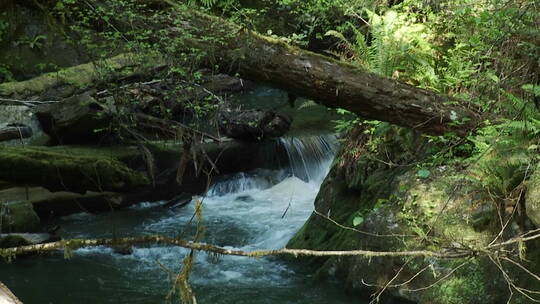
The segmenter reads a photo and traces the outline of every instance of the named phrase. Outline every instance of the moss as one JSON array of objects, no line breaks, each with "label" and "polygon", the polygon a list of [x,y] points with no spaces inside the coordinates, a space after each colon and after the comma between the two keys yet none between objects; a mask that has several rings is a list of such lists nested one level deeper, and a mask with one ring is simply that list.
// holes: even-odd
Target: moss
[{"label": "moss", "polygon": [[107,68],[107,75],[113,75],[113,72],[124,76],[132,74],[134,70],[138,65],[139,61],[143,61],[149,65],[153,64],[158,65],[162,59],[151,56],[146,56],[145,60],[141,60],[140,57],[134,54],[121,54],[95,63],[93,62],[79,65],[61,70],[57,72],[47,73],[35,78],[25,81],[4,83],[0,84],[0,95],[9,96],[17,96],[21,97],[34,95],[38,95],[50,88],[66,84],[71,85],[77,88],[83,88],[93,84],[103,77],[100,68]]},{"label": "moss", "polygon": [[26,148],[4,148],[0,153],[0,179],[19,184],[38,184],[52,190],[68,190],[76,192],[84,192],[88,190],[97,191],[114,191],[125,190],[149,184],[148,179],[141,173],[128,168],[125,164],[111,157],[97,154],[93,156],[85,155],[72,155],[65,153],[61,153],[42,147],[28,147]]},{"label": "moss", "polygon": [[6,202],[0,203],[0,224],[1,222],[0,231],[1,233],[14,232],[35,232],[40,230],[40,220],[35,212],[31,203],[26,201],[17,201],[15,202]]},{"label": "moss", "polygon": [[[458,270],[455,274],[440,283],[435,285],[431,288],[422,297],[422,302],[429,302],[437,298],[437,303],[444,304],[479,303],[495,303],[498,296],[501,290],[493,290],[492,281],[494,277],[489,277],[491,273],[485,271],[491,267],[486,267],[486,261],[474,260]],[[463,261],[452,261],[454,262],[445,263],[447,268],[452,269],[458,266]]]},{"label": "moss", "polygon": [[14,235],[9,235],[1,237],[0,238],[0,248],[6,248],[22,246],[28,245],[30,244],[27,240],[20,236]]},{"label": "moss", "polygon": [[[358,233],[343,229],[317,215],[312,215],[308,221],[289,243],[287,247],[318,249],[359,249],[381,251],[397,251],[422,250],[443,251],[456,246],[476,248],[488,245],[498,232],[496,211],[492,203],[481,200],[458,167],[447,166],[439,168],[430,168],[430,178],[420,178],[415,167],[390,167],[377,160],[389,158],[409,163],[419,156],[402,150],[400,141],[407,137],[394,132],[400,139],[381,139],[378,150],[390,154],[381,157],[368,149],[361,137],[349,137],[342,152],[322,186],[315,203],[318,211],[328,215],[341,225],[350,227],[355,216],[360,213],[365,220],[356,229],[369,233]],[[362,282],[385,284],[407,262],[396,282],[405,282],[427,266],[431,271],[424,271],[405,287],[388,289],[386,295],[404,297],[409,300],[421,303],[493,303],[507,300],[508,292],[505,281],[500,272],[488,258],[478,257],[432,288],[408,293],[407,289],[421,288],[432,284],[465,260],[413,259],[396,258],[336,257],[324,259],[310,259],[310,264],[314,266],[317,274],[335,276],[343,280],[349,288],[369,292],[374,292]],[[527,258],[534,259],[538,248],[528,243]],[[516,280],[520,282],[523,272],[515,268]],[[526,286],[532,281],[529,277],[521,286]],[[531,262],[527,267],[535,270],[535,263]],[[383,204],[376,204],[380,198]],[[382,237],[372,235],[387,235]]]}]

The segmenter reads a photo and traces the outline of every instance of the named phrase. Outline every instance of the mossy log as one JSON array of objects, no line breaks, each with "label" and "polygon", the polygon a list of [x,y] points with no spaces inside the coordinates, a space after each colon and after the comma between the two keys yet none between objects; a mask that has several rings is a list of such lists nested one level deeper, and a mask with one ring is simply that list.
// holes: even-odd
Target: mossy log
[{"label": "mossy log", "polygon": [[25,81],[0,83],[0,96],[20,99],[24,99],[39,96],[47,98],[63,98],[71,96],[79,89],[83,89],[96,83],[128,76],[140,73],[149,67],[151,69],[159,67],[162,63],[158,57],[148,56],[143,57],[128,53],[129,54],[121,54],[108,59],[79,65],[61,70],[57,72],[46,73],[41,76]]},{"label": "mossy log", "polygon": [[207,51],[211,58],[216,61],[230,73],[238,72],[241,76],[251,80],[260,81],[279,87],[296,95],[313,99],[328,107],[346,109],[364,118],[385,121],[401,126],[413,128],[425,133],[434,134],[443,134],[450,131],[462,136],[479,123],[480,115],[464,101],[423,89],[418,88],[399,81],[382,77],[364,70],[356,66],[292,46],[280,40],[262,35],[216,17],[181,7],[176,8],[176,18],[180,20],[181,30],[189,33],[183,44]]},{"label": "mossy log", "polygon": [[[353,65],[295,47],[280,40],[259,34],[219,18],[195,11],[179,5],[173,4],[176,8],[173,16],[167,20],[163,20],[163,26],[173,29],[170,39],[180,40],[174,45],[184,45],[187,51],[192,52],[194,48],[207,53],[208,65],[214,66],[217,62],[229,74],[239,73],[243,77],[275,86],[290,92],[295,95],[310,98],[328,107],[341,108],[351,111],[364,118],[385,121],[401,126],[413,128],[425,133],[440,135],[450,131],[463,136],[480,123],[480,116],[473,106],[464,101],[373,74]],[[31,80],[15,83],[0,84],[0,96],[24,96],[37,95],[51,88],[67,84],[78,86],[86,86],[100,79],[99,66],[103,66],[122,73],[131,73],[139,61],[130,59],[131,55],[120,55],[97,64],[90,63],[66,69],[58,73],[51,73]],[[159,59],[145,60],[154,64],[161,63]]]},{"label": "mossy log", "polygon": [[40,185],[50,190],[63,191],[69,191],[83,193],[88,190],[97,191],[125,191],[149,184],[148,180],[142,173],[132,170],[118,160],[100,155],[95,156],[79,155],[72,155],[49,151],[43,148],[11,148],[5,147],[0,152],[0,179],[14,183]]}]

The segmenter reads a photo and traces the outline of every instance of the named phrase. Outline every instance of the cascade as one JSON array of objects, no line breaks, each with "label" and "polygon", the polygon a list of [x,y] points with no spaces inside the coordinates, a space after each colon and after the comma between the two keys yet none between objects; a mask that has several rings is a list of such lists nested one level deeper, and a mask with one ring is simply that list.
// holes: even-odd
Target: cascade
[{"label": "cascade", "polygon": [[[289,165],[277,170],[262,169],[233,175],[214,184],[205,196],[197,198],[203,200],[203,224],[205,228],[204,242],[244,250],[267,249],[284,247],[289,239],[301,226],[313,211],[313,204],[321,183],[328,171],[337,146],[336,136],[331,135],[297,138],[287,138],[280,141],[289,156]],[[73,258],[68,261],[64,260],[61,253],[36,260],[22,261],[26,267],[21,267],[15,263],[0,266],[0,274],[4,282],[27,303],[71,303],[83,301],[105,303],[162,303],[174,280],[173,274],[179,270],[182,260],[190,251],[177,247],[154,245],[134,248],[131,255],[121,255],[108,248],[99,247],[76,250]],[[190,281],[200,303],[359,303],[342,294],[340,286],[308,279],[305,270],[298,266],[274,257],[254,259],[241,257],[208,255],[198,251]],[[143,203],[111,214],[85,215],[75,215],[61,218],[62,238],[101,238],[150,234],[159,234],[188,239],[193,237],[196,227],[193,221],[194,203],[182,208],[168,209],[156,204]],[[30,279],[39,284],[26,284]]]}]

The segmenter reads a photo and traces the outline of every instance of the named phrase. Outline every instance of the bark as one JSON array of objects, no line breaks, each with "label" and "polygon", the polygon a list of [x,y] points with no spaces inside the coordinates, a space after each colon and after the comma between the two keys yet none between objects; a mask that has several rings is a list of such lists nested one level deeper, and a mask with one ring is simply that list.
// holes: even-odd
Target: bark
[{"label": "bark", "polygon": [[[238,73],[244,78],[266,83],[283,89],[295,95],[309,98],[329,107],[346,109],[364,118],[385,121],[401,126],[416,129],[422,132],[436,135],[452,132],[464,136],[481,121],[478,111],[465,101],[413,86],[368,72],[354,65],[327,57],[292,46],[278,39],[264,36],[219,18],[198,12],[165,0],[176,8],[169,20],[163,20],[163,25],[169,27],[172,39],[181,40],[174,45],[184,45],[187,52],[195,50],[206,52],[207,64],[213,67],[217,62],[223,70],[230,74]],[[58,87],[73,80],[62,73],[58,76],[50,75],[41,77],[39,81],[30,80],[22,83],[0,84],[0,96],[17,97],[34,95],[38,92],[42,92],[53,86]],[[97,80],[94,65],[89,64],[81,68],[75,67],[67,70],[69,75],[77,75],[75,83],[79,86]],[[110,59],[113,68],[118,69],[127,62],[126,55]],[[153,59],[154,65],[162,65],[162,59]]]},{"label": "bark", "polygon": [[476,110],[464,101],[412,86],[405,83],[376,75],[351,64],[336,60],[286,44],[278,39],[270,38],[248,30],[219,18],[183,8],[177,7],[177,18],[181,20],[181,31],[186,31],[193,36],[201,39],[191,39],[185,42],[193,47],[208,51],[208,55],[223,67],[233,67],[226,72],[238,72],[244,78],[270,84],[297,95],[309,98],[329,107],[346,109],[364,118],[385,121],[401,126],[413,128],[425,133],[434,134],[443,134],[447,132],[453,132],[463,136],[479,123],[480,116]]}]

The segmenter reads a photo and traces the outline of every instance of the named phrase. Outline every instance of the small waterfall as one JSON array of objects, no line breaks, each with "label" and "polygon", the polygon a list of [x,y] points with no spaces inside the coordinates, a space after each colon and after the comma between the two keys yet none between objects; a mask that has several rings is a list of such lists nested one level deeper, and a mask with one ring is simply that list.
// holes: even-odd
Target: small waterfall
[{"label": "small waterfall", "polygon": [[337,135],[330,135],[281,138],[280,143],[285,149],[289,158],[290,174],[297,177],[306,182],[313,181],[322,181],[328,170],[328,162],[332,160],[336,152],[338,144],[337,139]]},{"label": "small waterfall", "polygon": [[221,196],[233,193],[241,192],[252,189],[264,190],[268,188],[282,180],[286,177],[282,171],[278,171],[265,169],[258,169],[248,173],[242,172],[228,176],[222,179],[211,186],[207,194],[209,196]]}]

